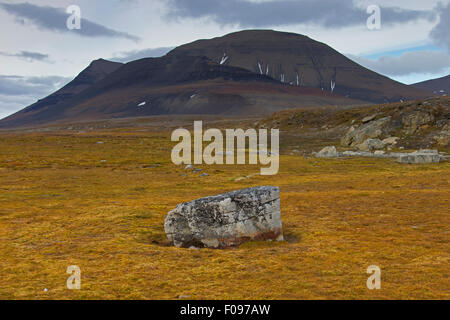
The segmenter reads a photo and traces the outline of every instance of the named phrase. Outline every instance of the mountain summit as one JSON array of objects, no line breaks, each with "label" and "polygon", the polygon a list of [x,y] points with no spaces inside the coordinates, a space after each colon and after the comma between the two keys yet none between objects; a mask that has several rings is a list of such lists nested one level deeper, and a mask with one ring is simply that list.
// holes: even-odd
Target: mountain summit
[{"label": "mountain summit", "polygon": [[208,40],[200,40],[175,48],[172,53],[206,56],[217,62],[247,69],[256,73],[265,74],[284,83],[301,86],[318,88],[325,91],[330,91],[346,97],[375,103],[398,102],[402,100],[418,99],[426,97],[427,93],[412,88],[369,70],[354,62],[327,45],[303,35],[269,30],[247,30]]}]

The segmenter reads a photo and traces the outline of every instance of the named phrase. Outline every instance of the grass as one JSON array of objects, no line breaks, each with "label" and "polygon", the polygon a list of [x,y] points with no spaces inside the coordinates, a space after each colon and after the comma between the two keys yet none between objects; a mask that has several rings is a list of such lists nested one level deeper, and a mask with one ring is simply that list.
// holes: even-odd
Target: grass
[{"label": "grass", "polygon": [[[0,293],[1,299],[177,299],[180,295],[195,299],[450,299],[449,262],[450,257],[449,216],[450,198],[449,163],[416,166],[400,165],[393,160],[375,159],[309,159],[298,156],[281,155],[280,174],[274,177],[250,176],[259,172],[258,166],[201,166],[210,176],[201,178],[199,173],[187,173],[170,162],[170,133],[122,128],[87,132],[3,133],[0,137]],[[224,250],[198,250],[180,249],[168,246],[163,227],[165,215],[179,203],[201,197],[258,185],[275,185],[281,188],[282,217],[287,241],[279,243],[269,242],[249,242],[236,249]],[[366,288],[366,267],[376,264],[382,269],[382,290],[371,291]],[[82,290],[67,290],[68,265],[79,265],[82,275]],[[247,175],[251,178],[234,181]]]}]

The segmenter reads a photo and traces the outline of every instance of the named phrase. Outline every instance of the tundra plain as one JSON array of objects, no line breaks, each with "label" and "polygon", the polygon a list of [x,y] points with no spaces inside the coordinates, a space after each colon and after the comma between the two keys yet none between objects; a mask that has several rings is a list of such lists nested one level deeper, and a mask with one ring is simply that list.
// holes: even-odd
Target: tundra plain
[{"label": "tundra plain", "polygon": [[[0,299],[324,299],[449,299],[450,225],[450,164],[401,165],[390,159],[353,158],[318,159],[293,151],[293,149],[318,150],[324,145],[339,145],[338,135],[321,138],[281,132],[280,172],[275,176],[259,176],[259,166],[245,165],[198,166],[203,172],[194,172],[172,164],[170,134],[175,127],[192,125],[190,118],[178,123],[163,117],[149,120],[141,119],[131,125],[125,121],[111,126],[108,122],[38,130],[0,132]],[[281,206],[285,241],[281,242],[249,242],[237,248],[224,250],[182,249],[169,246],[164,231],[164,218],[178,203],[233,190],[262,185],[272,185],[281,187]],[[366,270],[371,264],[381,267],[381,290],[368,290]],[[81,269],[81,290],[68,290],[66,268],[77,264]],[[209,126],[247,128],[256,120],[230,118],[219,121],[210,119]]]}]

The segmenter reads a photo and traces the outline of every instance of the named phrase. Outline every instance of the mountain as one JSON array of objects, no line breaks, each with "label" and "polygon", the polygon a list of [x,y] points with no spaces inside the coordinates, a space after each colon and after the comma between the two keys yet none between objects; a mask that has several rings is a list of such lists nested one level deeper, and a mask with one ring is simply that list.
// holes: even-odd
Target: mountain
[{"label": "mountain", "polygon": [[266,74],[275,79],[288,83],[331,91],[331,83],[335,83],[334,93],[351,98],[375,103],[396,102],[403,100],[412,100],[428,97],[429,93],[418,90],[385,77],[367,69],[354,62],[327,45],[298,34],[272,31],[268,30],[247,30],[208,40],[200,40],[176,48],[171,52],[206,56],[217,62],[244,68],[257,73]]},{"label": "mountain", "polygon": [[35,103],[8,117],[4,119],[0,120],[0,127],[6,127],[26,125],[32,125],[39,119],[46,121],[45,115],[53,113],[61,104],[71,100],[73,98],[93,85],[106,77],[106,76],[120,68],[124,64],[100,59],[94,61],[73,80],[62,88],[43,99],[39,100]]},{"label": "mountain", "polygon": [[203,56],[194,56],[172,53],[160,58],[147,58],[127,63],[100,79],[87,83],[84,79],[86,74],[92,74],[92,64],[64,88],[52,95],[0,121],[0,128],[36,126],[56,122],[67,122],[129,117],[137,117],[166,114],[211,114],[234,115],[264,115],[283,109],[316,106],[360,104],[363,102],[349,99],[317,89],[289,86],[271,78],[242,68],[226,65],[221,65]]},{"label": "mountain", "polygon": [[430,80],[413,84],[410,86],[412,86],[419,89],[426,90],[435,94],[442,95],[446,95],[450,94],[450,75],[444,77]]},{"label": "mountain", "polygon": [[44,108],[48,108],[59,103],[67,100],[82,92],[104,78],[111,73],[115,71],[122,66],[122,63],[113,62],[102,59],[94,61],[71,82],[59,90],[44,99],[37,102],[23,110],[27,112],[39,111]]},{"label": "mountain", "polygon": [[[36,126],[56,122],[67,122],[171,114],[263,115],[284,109],[317,106],[362,104],[363,103],[419,99],[430,94],[401,84],[363,68],[327,46],[301,35],[270,31],[243,31],[210,40],[201,40],[177,48],[160,58],[148,58],[122,64],[99,59],[93,62],[71,82],[62,89],[15,114],[0,121],[0,128]],[[334,93],[329,86],[335,82]]]}]

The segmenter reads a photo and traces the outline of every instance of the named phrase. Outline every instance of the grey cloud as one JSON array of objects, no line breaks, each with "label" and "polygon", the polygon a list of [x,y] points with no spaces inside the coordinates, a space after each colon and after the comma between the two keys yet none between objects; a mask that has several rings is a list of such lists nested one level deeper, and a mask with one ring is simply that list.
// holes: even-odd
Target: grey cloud
[{"label": "grey cloud", "polygon": [[351,55],[347,55],[349,58],[367,68],[382,74],[390,76],[401,76],[419,73],[437,74],[438,73],[449,71],[450,67],[450,55],[443,51],[425,51],[406,52],[399,56],[383,56],[375,60],[355,56]]},{"label": "grey cloud", "polygon": [[27,77],[12,75],[0,75],[0,119],[1,119],[15,112],[20,110],[25,106],[29,105],[35,102],[40,98],[46,96],[65,85],[67,83],[73,79],[57,76]]},{"label": "grey cloud", "polygon": [[36,101],[36,99],[32,97],[26,96],[15,96],[1,95],[0,93],[0,119],[2,119],[20,110],[25,106],[29,105]]},{"label": "grey cloud", "polygon": [[15,53],[1,52],[0,53],[1,56],[14,57],[26,60],[31,62],[36,61],[46,61],[48,62],[49,55],[35,52],[25,51],[20,51],[19,53]]},{"label": "grey cloud", "polygon": [[23,24],[28,21],[42,29],[49,30],[55,32],[73,32],[79,35],[89,37],[104,37],[123,38],[135,41],[140,41],[139,37],[127,33],[114,30],[88,20],[82,17],[80,30],[69,30],[66,25],[66,22],[69,16],[63,9],[46,6],[39,6],[28,3],[0,3],[0,7],[10,14],[16,17],[17,21]]},{"label": "grey cloud", "polygon": [[[302,23],[309,24],[316,24],[326,27],[342,27],[360,24],[365,26],[368,16],[365,8],[356,6],[352,0],[320,0],[283,0],[277,1],[273,0],[261,2],[252,2],[244,0],[168,0],[169,17],[176,18],[198,18],[209,17],[221,25],[237,25],[243,27],[262,27],[298,24]],[[421,11],[387,7],[382,7],[382,23],[387,25],[412,21],[422,18],[432,20],[436,17],[435,11]]]},{"label": "grey cloud", "polygon": [[55,76],[31,77],[14,76],[6,75],[0,75],[0,95],[15,96],[23,95],[30,96],[41,97],[54,91],[69,81],[70,81],[70,78]]},{"label": "grey cloud", "polygon": [[140,50],[135,50],[122,52],[118,53],[115,57],[108,59],[113,61],[125,63],[136,60],[144,58],[153,57],[159,57],[163,56],[173,49],[173,47],[160,47],[158,48],[152,48]]},{"label": "grey cloud", "polygon": [[444,45],[450,52],[450,4],[447,4],[447,6],[443,6],[442,4],[437,5],[437,9],[440,13],[440,20],[438,24],[434,27],[430,34],[431,39],[432,39],[439,45]]}]

